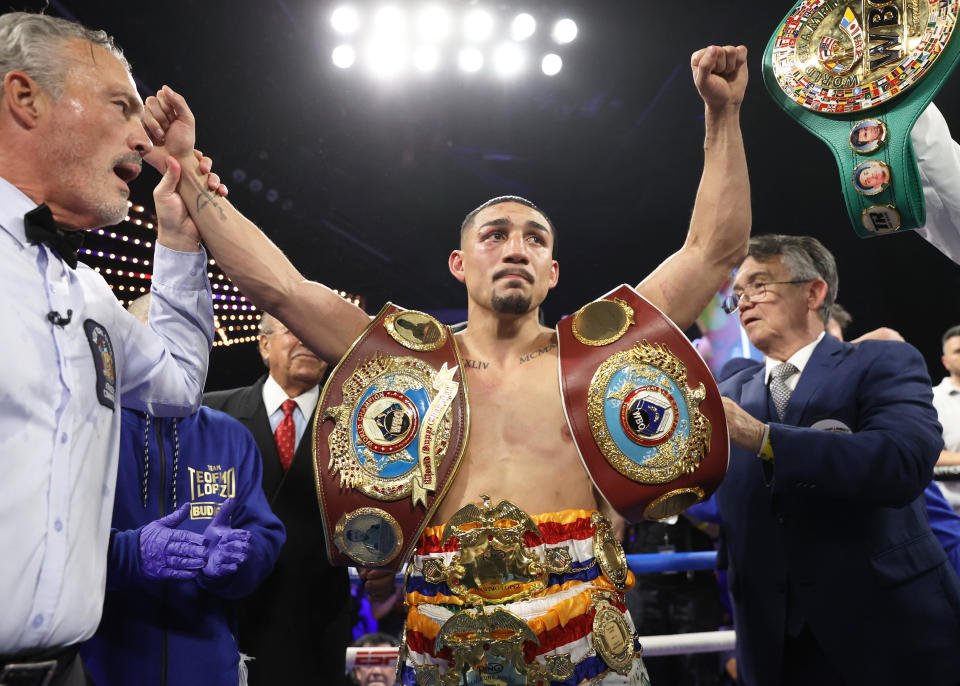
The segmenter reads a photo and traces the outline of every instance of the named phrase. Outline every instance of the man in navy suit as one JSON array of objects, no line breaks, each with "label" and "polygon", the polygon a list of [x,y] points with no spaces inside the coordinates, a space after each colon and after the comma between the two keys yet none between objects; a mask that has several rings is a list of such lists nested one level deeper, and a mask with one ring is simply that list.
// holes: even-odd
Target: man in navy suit
[{"label": "man in navy suit", "polygon": [[808,237],[762,236],[751,240],[749,254],[738,271],[731,300],[752,343],[767,356],[721,382],[732,447],[729,470],[716,496],[722,518],[737,633],[737,653],[741,682],[752,685],[831,684],[957,684],[960,674],[960,583],[929,526],[922,496],[942,444],[924,359],[911,345],[890,340],[845,344],[823,332],[838,288],[835,258],[816,240]]}]

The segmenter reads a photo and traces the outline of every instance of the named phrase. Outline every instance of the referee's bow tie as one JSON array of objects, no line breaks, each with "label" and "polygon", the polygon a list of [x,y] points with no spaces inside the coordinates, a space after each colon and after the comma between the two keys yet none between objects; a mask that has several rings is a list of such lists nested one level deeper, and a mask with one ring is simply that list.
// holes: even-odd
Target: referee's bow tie
[{"label": "referee's bow tie", "polygon": [[65,231],[56,226],[51,210],[45,203],[40,205],[24,215],[25,233],[27,240],[36,243],[45,243],[57,252],[60,256],[71,268],[75,269],[78,261],[77,250],[83,243],[84,235],[83,231]]}]

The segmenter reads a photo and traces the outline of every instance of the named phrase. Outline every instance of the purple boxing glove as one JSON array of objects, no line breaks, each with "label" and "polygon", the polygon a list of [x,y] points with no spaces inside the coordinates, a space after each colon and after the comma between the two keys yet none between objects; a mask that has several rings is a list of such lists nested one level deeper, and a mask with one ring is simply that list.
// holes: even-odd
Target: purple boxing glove
[{"label": "purple boxing glove", "polygon": [[204,532],[204,539],[208,549],[208,557],[202,571],[205,577],[216,578],[235,573],[239,565],[246,560],[249,547],[250,532],[242,529],[234,529],[230,527],[230,521],[236,502],[232,497],[224,502],[216,515]]},{"label": "purple boxing glove", "polygon": [[207,562],[207,550],[203,536],[189,531],[177,530],[176,527],[185,520],[188,514],[189,502],[170,515],[149,523],[142,527],[139,538],[140,566],[143,576],[152,580],[188,579],[196,577]]}]

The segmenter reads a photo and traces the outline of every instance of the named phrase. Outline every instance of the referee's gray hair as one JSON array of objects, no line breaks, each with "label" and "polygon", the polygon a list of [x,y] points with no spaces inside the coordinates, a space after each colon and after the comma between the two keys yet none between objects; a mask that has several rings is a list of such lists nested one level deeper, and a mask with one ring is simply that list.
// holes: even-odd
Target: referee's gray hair
[{"label": "referee's gray hair", "polygon": [[71,21],[41,14],[22,12],[13,12],[0,15],[0,95],[3,88],[3,80],[10,71],[19,70],[30,76],[56,100],[62,95],[67,64],[61,50],[64,43],[71,39],[80,39],[110,51],[129,72],[130,65],[111,36],[101,30],[91,30]]},{"label": "referee's gray hair", "polygon": [[826,282],[828,289],[823,303],[818,310],[825,325],[829,321],[832,309],[837,297],[838,285],[838,276],[835,258],[819,240],[809,236],[793,236],[778,234],[767,234],[750,238],[748,256],[760,262],[765,262],[775,256],[780,255],[784,264],[788,269],[792,280],[822,280]]}]

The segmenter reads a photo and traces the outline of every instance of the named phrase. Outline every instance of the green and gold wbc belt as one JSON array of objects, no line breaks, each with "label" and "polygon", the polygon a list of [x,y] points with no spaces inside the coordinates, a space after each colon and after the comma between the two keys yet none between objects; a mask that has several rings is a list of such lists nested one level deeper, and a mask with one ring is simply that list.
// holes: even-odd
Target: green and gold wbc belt
[{"label": "green and gold wbc belt", "polygon": [[830,147],[837,162],[849,217],[859,236],[866,237],[922,227],[926,220],[922,186],[910,136],[914,123],[951,73],[960,55],[960,40],[954,38],[960,0],[802,0],[789,12],[771,38],[764,53],[763,68],[764,82],[775,101],[791,116]]}]

